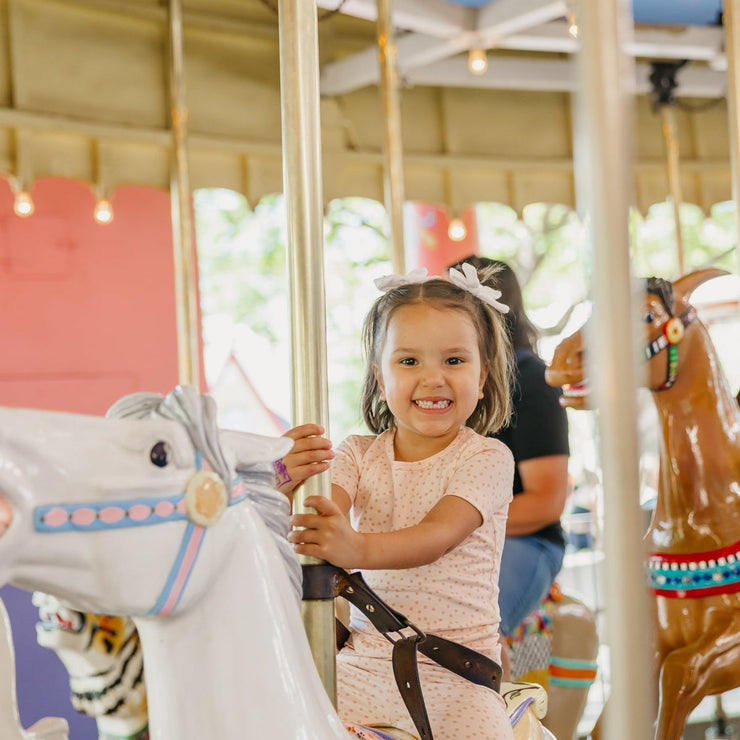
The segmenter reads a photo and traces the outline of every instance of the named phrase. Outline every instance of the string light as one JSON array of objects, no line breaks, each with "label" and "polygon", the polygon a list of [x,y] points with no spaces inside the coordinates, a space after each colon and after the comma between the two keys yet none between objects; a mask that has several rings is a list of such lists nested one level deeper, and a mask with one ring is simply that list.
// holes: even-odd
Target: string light
[{"label": "string light", "polygon": [[94,218],[96,222],[102,225],[106,225],[112,222],[114,215],[111,202],[105,198],[101,198],[96,203],[94,211]]},{"label": "string light", "polygon": [[14,206],[13,206],[15,214],[21,217],[30,217],[35,212],[35,205],[29,192],[25,190],[19,190],[15,195]]},{"label": "string light", "polygon": [[457,242],[462,241],[467,235],[467,229],[462,219],[457,217],[450,220],[448,228],[448,235],[451,240]]},{"label": "string light", "polygon": [[577,39],[579,35],[579,29],[577,21],[578,16],[577,13],[579,0],[566,0],[566,11],[565,16],[567,23],[569,35],[574,39]]},{"label": "string light", "polygon": [[478,75],[482,75],[487,70],[488,66],[487,56],[485,50],[480,48],[479,48],[469,50],[468,62],[468,66],[471,73]]},{"label": "string light", "polygon": [[579,33],[579,28],[578,26],[575,12],[569,12],[566,17],[568,25],[568,32],[571,37],[577,40]]}]

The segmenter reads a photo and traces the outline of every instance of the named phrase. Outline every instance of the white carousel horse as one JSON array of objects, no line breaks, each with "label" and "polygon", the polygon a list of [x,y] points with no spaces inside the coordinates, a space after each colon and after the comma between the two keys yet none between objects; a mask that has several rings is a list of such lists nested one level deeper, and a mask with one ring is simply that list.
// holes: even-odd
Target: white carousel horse
[{"label": "white carousel horse", "polygon": [[300,570],[285,536],[288,525],[287,500],[273,488],[271,461],[285,455],[293,441],[217,430],[214,402],[191,388],[179,388],[167,396],[134,393],[116,404],[109,419],[40,411],[0,409],[0,500],[13,518],[0,538],[0,582],[52,594],[79,610],[134,617],[146,662],[149,723],[152,740],[241,740],[264,737],[274,740],[346,740],[350,736],[331,705],[316,671],[300,616]]},{"label": "white carousel horse", "polygon": [[68,724],[65,719],[48,717],[38,721],[27,730],[23,729],[20,722],[16,697],[15,674],[15,659],[9,620],[5,606],[0,599],[0,739],[5,740],[68,740]]}]

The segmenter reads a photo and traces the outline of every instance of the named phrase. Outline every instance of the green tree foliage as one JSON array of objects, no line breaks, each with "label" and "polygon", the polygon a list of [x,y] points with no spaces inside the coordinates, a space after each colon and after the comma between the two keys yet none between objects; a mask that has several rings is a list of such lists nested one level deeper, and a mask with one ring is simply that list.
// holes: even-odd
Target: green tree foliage
[{"label": "green tree foliage", "polygon": [[[230,191],[204,190],[195,194],[196,228],[198,237],[200,290],[203,316],[226,314],[237,324],[245,324],[274,345],[290,346],[288,279],[286,261],[286,217],[283,196],[277,195],[265,196],[253,211],[244,198]],[[330,410],[333,437],[337,439],[363,428],[359,413],[359,390],[364,370],[360,347],[360,334],[363,317],[377,294],[372,279],[390,271],[388,243],[389,223],[382,204],[359,198],[349,198],[328,204],[325,226],[325,275],[327,302],[326,320]],[[213,339],[206,334],[204,340],[206,354]]]},{"label": "green tree foliage", "polygon": [[476,210],[480,250],[481,255],[506,261],[517,274],[522,288],[527,310],[532,313],[532,318],[545,332],[550,327],[560,327],[574,305],[587,299],[587,276],[584,268],[585,242],[585,229],[573,210],[564,205],[538,203],[525,206],[521,219],[513,209],[497,203],[479,203]]},{"label": "green tree foliage", "polygon": [[199,247],[199,276],[202,312],[206,315],[228,313],[236,323],[247,323],[252,329],[275,343],[287,325],[288,312],[286,278],[286,238],[283,200],[281,196],[266,196],[253,212],[245,198],[231,191],[219,190],[200,190],[195,195],[196,229]]},{"label": "green tree foliage", "polygon": [[[716,267],[733,271],[737,268],[735,213],[734,202],[722,202],[714,205],[708,218],[698,206],[686,203],[682,204],[679,209],[685,273],[708,267]],[[674,279],[680,274],[673,203],[663,202],[652,206],[644,217],[635,209],[630,213],[630,230],[632,237],[632,256],[635,274],[642,277],[653,276]]]},{"label": "green tree foliage", "polygon": [[[286,264],[286,220],[283,196],[267,196],[253,209],[241,195],[223,190],[197,191],[195,199],[202,310],[205,317],[223,314],[266,338],[273,345],[290,346],[288,282]],[[389,223],[382,204],[359,198],[347,198],[329,203],[325,221],[325,247],[326,312],[331,435],[335,440],[363,428],[359,413],[359,396],[364,367],[360,344],[361,321],[377,294],[372,279],[392,271],[389,256]],[[529,314],[546,334],[560,334],[574,306],[589,299],[590,257],[585,226],[574,211],[565,205],[536,203],[525,207],[520,217],[512,208],[496,203],[480,203],[476,208],[480,254],[508,261],[520,278]],[[714,265],[736,272],[737,259],[734,203],[716,203],[708,217],[695,205],[683,204],[681,216],[686,271]],[[631,251],[634,275],[674,278],[678,274],[672,204],[662,203],[654,205],[644,217],[634,210],[630,215]],[[205,336],[206,353],[213,338]]]}]

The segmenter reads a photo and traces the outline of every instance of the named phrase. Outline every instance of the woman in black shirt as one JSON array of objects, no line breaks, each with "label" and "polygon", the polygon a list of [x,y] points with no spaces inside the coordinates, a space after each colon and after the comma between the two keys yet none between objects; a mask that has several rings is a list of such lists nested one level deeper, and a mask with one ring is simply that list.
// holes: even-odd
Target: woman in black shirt
[{"label": "woman in black shirt", "polygon": [[509,508],[499,584],[500,590],[501,632],[507,636],[536,607],[548,592],[562,564],[566,544],[560,522],[568,491],[568,425],[566,413],[559,403],[560,390],[547,385],[544,378],[545,364],[537,353],[538,332],[525,313],[521,289],[515,274],[505,262],[474,256],[464,259],[481,271],[481,280],[503,292],[500,300],[511,307],[505,316],[516,355],[516,378],[512,390],[513,414],[510,424],[495,435],[511,449],[516,463],[512,503]]}]

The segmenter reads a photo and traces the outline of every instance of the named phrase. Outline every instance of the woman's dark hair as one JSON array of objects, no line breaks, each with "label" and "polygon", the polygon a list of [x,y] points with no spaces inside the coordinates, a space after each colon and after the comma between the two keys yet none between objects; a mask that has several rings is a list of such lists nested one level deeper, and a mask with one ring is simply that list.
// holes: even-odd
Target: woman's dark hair
[{"label": "woman's dark hair", "polygon": [[541,334],[527,316],[524,307],[522,291],[516,275],[510,266],[503,261],[474,255],[470,255],[453,266],[459,268],[462,263],[469,263],[477,269],[482,283],[490,286],[501,291],[502,295],[500,300],[509,306],[510,310],[504,317],[509,334],[514,348],[527,348],[537,355],[537,344]]}]

